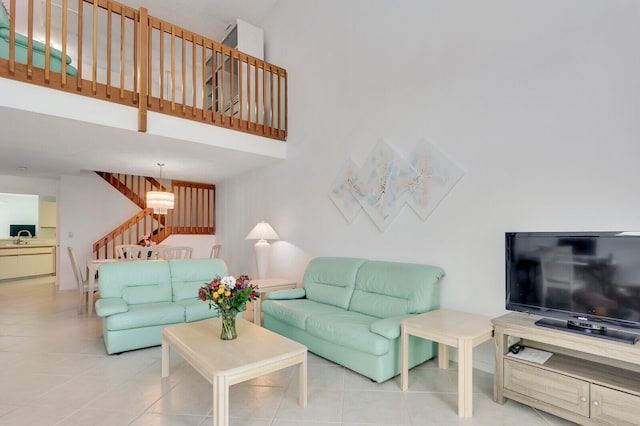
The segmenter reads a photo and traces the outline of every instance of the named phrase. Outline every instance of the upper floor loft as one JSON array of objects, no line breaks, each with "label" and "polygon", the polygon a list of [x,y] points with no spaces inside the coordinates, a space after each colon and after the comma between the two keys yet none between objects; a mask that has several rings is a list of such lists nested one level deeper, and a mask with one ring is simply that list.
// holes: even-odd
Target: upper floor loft
[{"label": "upper floor loft", "polygon": [[[0,8],[0,73],[3,99],[0,103],[4,116],[11,117],[17,110],[54,116],[70,122],[80,121],[118,130],[131,130],[165,139],[165,145],[184,140],[194,144],[214,145],[225,151],[221,158],[243,158],[245,165],[262,164],[261,158],[282,159],[285,155],[284,141],[287,136],[287,73],[285,69],[156,17],[145,8],[137,9],[109,0],[2,0],[4,8]],[[234,31],[241,37],[254,27],[239,21]],[[202,177],[183,174],[176,178],[201,181]],[[46,97],[38,94],[37,86],[48,89]],[[123,137],[109,134],[103,137],[111,141]],[[157,162],[155,156],[147,161],[152,169]],[[102,167],[87,165],[86,169],[106,169]],[[139,149],[148,152],[149,143]],[[133,172],[122,168],[113,172]],[[129,133],[127,138],[136,139],[136,135]],[[153,146],[158,151],[162,144]]]}]

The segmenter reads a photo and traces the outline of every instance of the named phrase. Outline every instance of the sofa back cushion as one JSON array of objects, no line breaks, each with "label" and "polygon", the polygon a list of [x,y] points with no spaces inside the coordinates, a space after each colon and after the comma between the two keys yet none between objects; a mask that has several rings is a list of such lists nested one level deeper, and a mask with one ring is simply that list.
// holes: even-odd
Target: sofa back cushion
[{"label": "sofa back cushion", "polygon": [[409,314],[423,313],[439,307],[440,297],[438,281],[444,276],[444,271],[440,268],[435,266],[403,263],[375,261],[368,261],[360,267],[356,278],[354,293],[350,303],[349,310],[380,318],[385,318]]},{"label": "sofa back cushion", "polygon": [[303,279],[303,286],[305,290],[307,298],[314,301],[331,305],[347,309],[354,290],[355,281],[358,270],[365,260],[353,258],[345,258],[319,257],[312,260],[307,267]]},{"label": "sofa back cushion", "polygon": [[197,298],[199,288],[209,283],[217,276],[224,276],[228,275],[226,263],[221,259],[213,259],[205,258],[203,259],[184,259],[170,260],[169,263],[172,286],[172,292],[173,301],[179,301]]},{"label": "sofa back cushion", "polygon": [[98,268],[100,296],[104,298],[122,298],[128,304],[132,305],[146,303],[168,302],[172,301],[171,278],[168,261],[163,261],[149,260],[145,261],[128,261],[108,263],[102,265]]}]

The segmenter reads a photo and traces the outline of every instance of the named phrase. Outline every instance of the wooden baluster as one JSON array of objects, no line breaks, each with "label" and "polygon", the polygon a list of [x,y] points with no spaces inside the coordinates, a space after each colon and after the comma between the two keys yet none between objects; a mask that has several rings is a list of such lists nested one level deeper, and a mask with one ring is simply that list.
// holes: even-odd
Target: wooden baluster
[{"label": "wooden baluster", "polygon": [[66,88],[67,80],[66,69],[67,65],[66,61],[67,55],[67,18],[68,0],[63,0],[62,3],[62,47],[61,74],[61,86]]},{"label": "wooden baluster", "polygon": [[221,51],[221,88],[220,93],[221,105],[220,107],[221,121],[224,126],[225,123],[225,115],[226,104],[225,89],[226,61],[225,48],[223,47]]},{"label": "wooden baluster", "polygon": [[10,8],[9,12],[10,18],[10,31],[9,38],[10,36],[9,45],[9,71],[12,75],[15,74],[15,22],[16,18],[15,17],[15,8],[16,10],[15,0],[10,0]]},{"label": "wooden baluster", "polygon": [[125,15],[123,7],[121,7],[121,11],[120,34],[120,99],[124,99],[125,72],[125,68],[124,64],[125,60],[125,32],[126,34],[125,25]]},{"label": "wooden baluster", "polygon": [[216,121],[216,111],[218,102],[218,98],[217,93],[218,93],[217,72],[217,53],[215,44],[212,44],[212,56],[211,73],[212,83],[211,87],[212,105],[212,122],[215,123]]},{"label": "wooden baluster", "polygon": [[[135,105],[138,101],[138,80],[139,76],[138,67],[138,50],[139,36],[140,38],[138,24],[140,17],[137,11],[134,14],[134,18],[133,23],[134,27],[133,34],[133,102]],[[151,51],[151,36],[148,39],[149,44],[149,48],[148,52]],[[149,55],[149,61],[151,61],[151,55]],[[151,28],[148,29],[151,31]],[[150,85],[147,87],[151,87]]]},{"label": "wooden baluster", "polygon": [[149,22],[148,17],[148,11],[144,8],[140,8],[140,49],[141,53],[140,66],[140,100],[138,104],[138,130],[145,133],[147,129],[147,110],[148,102],[150,102],[150,96],[148,96],[148,91],[150,86],[147,86],[148,72],[148,62],[147,58],[148,50],[148,34],[149,36],[148,26]]},{"label": "wooden baluster", "polygon": [[238,98],[239,120],[239,126],[242,127],[243,115],[243,95],[242,84],[243,68],[244,68],[242,60],[242,54],[239,54],[238,59]]},{"label": "wooden baluster", "polygon": [[106,57],[107,66],[106,75],[107,73],[106,86],[106,95],[109,99],[111,96],[111,67],[112,37],[112,2],[108,2],[107,7],[107,59]]},{"label": "wooden baluster", "polygon": [[274,79],[273,81],[274,75],[273,69],[270,65],[269,69],[270,71],[270,78],[269,80],[270,84],[269,88],[270,102],[269,123],[270,135],[273,135],[274,125],[273,113],[274,109]]},{"label": "wooden baluster", "polygon": [[267,112],[266,107],[267,109],[266,98],[266,73],[267,71],[265,63],[262,63],[262,67],[263,71],[262,76],[262,113],[262,133],[265,134],[267,123]]},{"label": "wooden baluster", "polygon": [[196,42],[195,35],[192,35],[192,61],[191,65],[192,71],[192,116],[195,117],[196,115],[196,109],[197,95],[196,91],[197,81],[197,76],[196,69],[197,71],[196,62]]},{"label": "wooden baluster", "polygon": [[171,105],[171,111],[174,112],[175,110],[175,27],[171,24]]},{"label": "wooden baluster", "polygon": [[285,104],[284,109],[284,137],[285,139],[288,132],[288,80],[286,70],[284,73],[285,80],[284,78],[284,91],[285,91],[284,95],[285,99],[284,100]]},{"label": "wooden baluster", "polygon": [[259,115],[259,86],[258,82],[259,76],[259,72],[258,63],[256,59],[255,66],[255,84],[254,88],[255,100],[255,104],[254,108],[255,112],[255,120],[254,118],[255,125],[254,129],[257,133],[258,129]]},{"label": "wooden baluster", "polygon": [[250,128],[250,124],[252,119],[251,116],[251,65],[248,57],[247,64],[247,97],[246,95],[247,101],[247,130],[251,129]]},{"label": "wooden baluster", "polygon": [[151,103],[153,96],[153,63],[151,60],[153,57],[153,46],[150,44],[153,39],[153,26],[147,15],[147,77],[147,107],[152,107]]},{"label": "wooden baluster", "polygon": [[164,66],[164,43],[165,35],[164,26],[164,22],[160,21],[160,26],[160,71],[159,69],[160,75],[160,110],[164,110],[164,97],[165,87],[164,89],[165,84],[164,79],[165,75]]},{"label": "wooden baluster", "polygon": [[206,112],[207,108],[206,101],[207,96],[206,83],[206,50],[205,41],[203,38],[202,43],[202,121],[206,120]]},{"label": "wooden baluster", "polygon": [[51,0],[46,0],[45,17],[45,63],[44,78],[46,83],[50,83],[50,57],[51,49],[50,45],[51,41]]},{"label": "wooden baluster", "polygon": [[200,203],[200,192],[199,188],[196,188],[196,193],[195,212],[195,224],[196,228],[199,227],[199,223]]},{"label": "wooden baluster", "polygon": [[185,35],[183,30],[182,32],[182,40],[181,51],[182,69],[181,74],[182,86],[181,90],[182,94],[182,113],[184,114],[186,111],[186,40]]},{"label": "wooden baluster", "polygon": [[93,43],[92,47],[93,51],[92,58],[92,92],[94,95],[97,94],[97,51],[98,29],[98,1],[94,0],[93,5]]},{"label": "wooden baluster", "polygon": [[186,187],[183,187],[184,194],[183,201],[183,208],[182,213],[183,225],[185,228],[188,224],[188,219],[186,215],[187,212],[186,203],[188,197],[188,193],[187,192]]},{"label": "wooden baluster", "polygon": [[82,46],[83,34],[83,8],[84,0],[78,0],[78,46],[77,51],[78,59],[77,63],[78,75],[76,82],[78,91],[82,90],[83,81],[82,76],[82,52],[83,44]]},{"label": "wooden baluster", "polygon": [[230,51],[229,59],[230,63],[230,87],[229,102],[230,106],[229,108],[230,122],[230,126],[233,127],[234,123],[234,110],[235,88],[235,60],[233,55],[233,51]]},{"label": "wooden baluster", "polygon": [[33,0],[29,0],[28,5],[28,32],[27,67],[27,77],[32,80],[33,76],[33,25],[34,27],[33,18],[34,20],[33,13],[34,15],[33,6]]},{"label": "wooden baluster", "polygon": [[281,129],[281,81],[281,77],[279,72],[278,70],[277,81],[277,86],[278,88],[277,97],[278,110],[277,114],[278,118],[277,123],[278,133],[280,133]]}]

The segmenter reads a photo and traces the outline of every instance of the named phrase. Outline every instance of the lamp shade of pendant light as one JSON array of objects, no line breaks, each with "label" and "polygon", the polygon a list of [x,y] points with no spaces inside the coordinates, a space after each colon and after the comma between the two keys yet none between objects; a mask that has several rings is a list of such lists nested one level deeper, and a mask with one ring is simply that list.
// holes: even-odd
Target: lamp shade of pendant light
[{"label": "lamp shade of pendant light", "polygon": [[[162,191],[148,191],[146,194],[146,204],[147,208],[153,208],[155,214],[167,214],[169,209],[174,209],[174,195],[172,192]],[[160,168],[160,184],[162,188],[162,167],[165,165],[162,163],[157,163]]]}]

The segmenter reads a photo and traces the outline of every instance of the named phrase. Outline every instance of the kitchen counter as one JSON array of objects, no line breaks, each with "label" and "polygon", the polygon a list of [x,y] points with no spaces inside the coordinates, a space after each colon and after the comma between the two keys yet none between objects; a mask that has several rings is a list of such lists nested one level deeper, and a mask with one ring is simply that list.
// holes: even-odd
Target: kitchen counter
[{"label": "kitchen counter", "polygon": [[0,240],[0,280],[7,280],[24,278],[43,275],[55,275],[56,271],[56,243],[46,240],[26,239],[27,244],[15,244],[14,240]]}]

